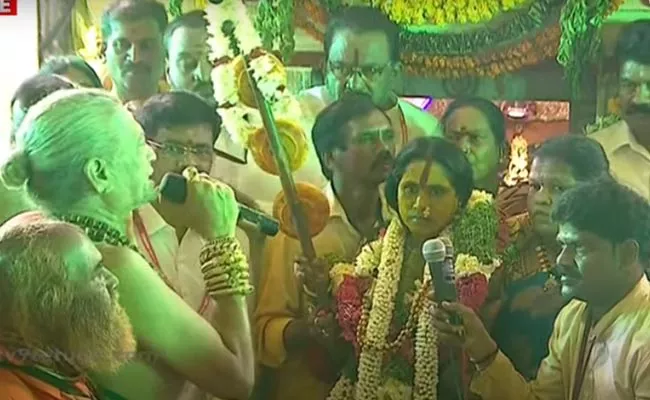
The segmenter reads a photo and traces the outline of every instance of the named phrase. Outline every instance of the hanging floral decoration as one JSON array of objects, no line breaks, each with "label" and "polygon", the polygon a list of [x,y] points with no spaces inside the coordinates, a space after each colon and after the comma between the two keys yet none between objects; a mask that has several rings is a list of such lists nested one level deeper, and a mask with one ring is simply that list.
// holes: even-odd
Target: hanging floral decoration
[{"label": "hanging floral decoration", "polygon": [[270,51],[274,49],[278,49],[284,60],[288,60],[294,51],[295,46],[293,17],[294,15],[294,0],[260,0],[257,7],[257,13],[255,19],[255,26],[261,37],[264,48]]},{"label": "hanging floral decoration", "polygon": [[305,152],[307,148],[305,134],[298,122],[301,114],[301,108],[295,97],[287,89],[287,76],[285,67],[275,55],[263,49],[261,39],[248,15],[247,9],[242,0],[225,0],[218,4],[208,4],[205,9],[208,26],[210,57],[214,67],[211,74],[214,90],[214,96],[225,128],[245,146],[249,148],[257,164],[265,167],[266,172],[278,174],[277,169],[272,168],[275,164],[254,95],[245,68],[244,56],[248,57],[252,75],[260,92],[271,108],[276,121],[283,121],[278,126],[281,140],[289,161],[292,171],[299,169],[306,158]]},{"label": "hanging floral decoration", "polygon": [[[448,30],[426,31],[426,20],[423,25],[403,24],[402,41],[402,62],[407,73],[418,76],[426,76],[443,79],[457,79],[469,76],[481,76],[492,77],[539,63],[557,56],[561,37],[570,38],[565,23],[561,31],[559,22],[566,0],[546,0],[476,1],[486,8],[488,3],[501,4],[502,12],[494,14],[494,18],[487,20],[487,14],[483,13],[485,18],[479,23],[471,23],[471,19],[476,19],[476,12],[471,6],[474,0],[461,0],[454,2],[440,0],[441,8],[445,12],[444,23],[435,26],[450,24],[461,19],[468,19],[468,23]],[[330,15],[345,6],[345,0],[304,0],[296,8],[295,24],[317,40],[323,40],[325,26]],[[406,3],[411,0],[378,1],[372,0],[360,0],[373,6]],[[612,0],[607,13],[615,11],[623,0]],[[420,1],[407,13],[423,13]],[[573,56],[576,68],[581,64],[581,58]],[[388,12],[393,19],[399,19],[396,12]],[[462,5],[462,11],[452,12]],[[465,12],[463,17],[457,12]]]},{"label": "hanging floral decoration", "polygon": [[557,58],[558,62],[564,66],[566,75],[571,85],[571,89],[574,96],[579,97],[580,93],[579,89],[582,83],[583,71],[591,66],[600,53],[601,38],[600,31],[606,17],[619,8],[625,0],[568,0],[562,9],[561,22],[562,33]]},{"label": "hanging floral decoration", "polygon": [[[358,362],[348,366],[330,394],[330,400],[354,398],[408,398],[433,400],[437,399],[438,361],[437,332],[432,328],[431,302],[428,296],[432,289],[431,278],[428,268],[424,268],[423,276],[412,294],[405,297],[406,314],[401,325],[394,327],[393,318],[400,313],[397,297],[403,264],[406,232],[399,219],[393,219],[382,239],[364,247],[354,264],[337,264],[329,271],[336,301],[336,318],[342,330],[342,337],[352,344],[357,355]],[[477,310],[486,299],[489,277],[499,264],[495,245],[497,213],[492,196],[484,192],[474,191],[465,211],[450,231],[441,235],[452,241],[457,252],[455,263],[459,301]],[[471,237],[475,242],[463,239],[462,234]]]},{"label": "hanging floral decoration", "polygon": [[455,24],[475,24],[488,22],[499,15],[530,3],[533,0],[459,0],[455,1],[435,0],[360,0],[350,2],[356,5],[365,5],[380,8],[390,18],[397,23],[405,25],[422,25],[427,24],[441,26]]},{"label": "hanging floral decoration", "polygon": [[[432,32],[417,26],[404,26],[402,33],[402,63],[407,74],[445,79],[461,78],[467,76],[487,76],[491,77],[535,64],[555,56],[560,37],[560,30],[557,23],[564,0],[537,0],[524,3],[510,11],[501,13],[493,23],[469,24],[453,30]],[[342,8],[342,0],[305,0],[297,14],[301,16],[294,19],[295,23],[316,39],[323,41],[323,32],[332,9]],[[314,12],[319,8],[322,12]]]}]

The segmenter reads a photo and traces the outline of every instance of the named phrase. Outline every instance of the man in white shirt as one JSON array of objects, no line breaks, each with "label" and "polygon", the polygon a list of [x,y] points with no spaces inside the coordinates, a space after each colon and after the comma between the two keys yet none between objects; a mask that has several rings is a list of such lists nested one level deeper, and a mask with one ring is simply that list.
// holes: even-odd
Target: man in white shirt
[{"label": "man in white shirt", "polygon": [[[442,136],[441,126],[434,116],[421,110],[410,103],[400,99],[393,89],[400,74],[400,28],[377,8],[362,6],[351,6],[329,22],[324,40],[325,66],[325,85],[312,88],[301,93],[298,98],[302,106],[304,124],[303,128],[310,134],[315,118],[325,107],[341,97],[345,92],[356,92],[370,95],[373,101],[387,116],[396,135],[396,149],[398,153],[409,140],[423,136]],[[315,151],[312,147],[304,169],[316,171],[321,168]],[[328,181],[321,174],[318,181],[321,187]]]},{"label": "man in white shirt", "polygon": [[[386,113],[397,136],[397,151],[411,139],[425,135],[442,136],[439,123],[433,116],[398,98],[392,89],[400,73],[399,27],[374,7],[355,7],[348,9],[339,17],[330,22],[324,46],[327,61],[326,76],[327,84],[307,90],[298,96],[303,112],[301,124],[306,135],[309,151],[306,164],[293,174],[296,181],[307,182],[325,190],[328,184],[327,179],[323,176],[311,138],[311,130],[317,115],[328,105],[339,98],[342,93],[351,91],[369,94],[377,106]],[[212,101],[212,89],[210,79],[211,66],[208,60],[207,31],[201,11],[194,11],[178,18],[169,25],[165,37],[165,42],[168,58],[167,77],[172,88],[192,91]],[[221,157],[214,162],[213,174],[254,199],[264,211],[271,213],[274,199],[282,189],[279,178],[262,171],[249,156],[246,161],[246,153],[234,134],[228,133],[220,136],[216,146]]]},{"label": "man in white shirt", "polygon": [[645,20],[635,22],[625,26],[619,36],[615,54],[620,67],[619,74],[619,86],[618,97],[620,104],[622,120],[592,134],[592,138],[600,142],[606,152],[609,159],[613,175],[622,183],[634,190],[645,198],[650,200],[650,38],[650,21]]},{"label": "man in white shirt", "polygon": [[[211,170],[214,157],[214,144],[221,132],[221,120],[215,109],[195,94],[184,91],[173,91],[152,96],[134,112],[135,119],[139,122],[145,133],[147,142],[156,152],[157,157],[153,164],[154,172],[151,178],[159,183],[167,172],[180,174],[188,167],[195,167],[199,172],[207,173]],[[159,268],[178,294],[196,311],[213,324],[219,324],[219,313],[215,302],[207,295],[199,257],[204,242],[198,233],[190,229],[184,209],[163,199],[136,211],[133,218],[133,229],[138,247],[154,268]],[[180,400],[193,400],[204,399],[205,394],[200,392],[194,385],[188,384]],[[250,259],[249,242],[245,232],[239,228],[235,234],[246,256]],[[251,275],[255,276],[255,264],[250,261]]]}]

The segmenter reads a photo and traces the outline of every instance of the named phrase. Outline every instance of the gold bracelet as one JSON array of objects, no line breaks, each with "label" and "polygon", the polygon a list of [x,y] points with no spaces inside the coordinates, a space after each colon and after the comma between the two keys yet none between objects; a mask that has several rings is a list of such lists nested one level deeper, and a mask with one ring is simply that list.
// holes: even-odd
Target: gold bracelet
[{"label": "gold bracelet", "polygon": [[[249,272],[248,263],[239,243],[235,238],[224,238],[205,244],[200,254],[201,268],[206,284],[206,291],[211,297],[215,299],[226,296],[239,295],[247,295],[251,293],[253,289],[249,281],[250,274]],[[211,284],[210,281],[220,275],[226,275],[224,279],[219,280],[218,284]]]},{"label": "gold bracelet", "polygon": [[237,250],[241,250],[239,243],[235,237],[223,237],[207,243],[204,245],[200,253],[199,260],[202,265],[209,260],[213,259],[213,258],[236,253]]}]

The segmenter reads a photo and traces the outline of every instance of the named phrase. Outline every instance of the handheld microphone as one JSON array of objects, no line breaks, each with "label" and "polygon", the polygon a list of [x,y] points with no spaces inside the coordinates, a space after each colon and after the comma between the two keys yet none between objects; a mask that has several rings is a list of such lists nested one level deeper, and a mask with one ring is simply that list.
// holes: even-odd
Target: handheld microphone
[{"label": "handheld microphone", "polygon": [[[184,204],[187,197],[187,180],[181,175],[173,173],[168,173],[162,178],[161,185],[161,196],[169,202],[177,204]],[[275,236],[279,230],[279,222],[263,213],[257,211],[238,203],[239,211],[239,218],[244,220],[257,226],[262,233],[268,236]]]},{"label": "handheld microphone", "polygon": [[427,240],[422,247],[422,253],[423,257],[427,263],[433,282],[434,290],[434,297],[436,302],[453,302],[457,301],[457,296],[455,282],[455,276],[453,264],[453,247],[445,245],[443,239],[438,238]]}]

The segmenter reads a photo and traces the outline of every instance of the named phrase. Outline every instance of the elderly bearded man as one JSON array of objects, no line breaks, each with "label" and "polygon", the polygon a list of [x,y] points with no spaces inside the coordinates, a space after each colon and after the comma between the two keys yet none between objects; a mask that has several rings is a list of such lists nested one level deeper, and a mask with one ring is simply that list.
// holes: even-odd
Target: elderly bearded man
[{"label": "elderly bearded man", "polygon": [[151,178],[155,153],[147,144],[141,127],[117,99],[104,91],[81,89],[56,92],[31,109],[16,136],[17,150],[2,168],[3,178],[9,187],[23,187],[51,214],[81,227],[92,240],[100,244],[105,264],[119,279],[120,302],[128,315],[141,351],[146,351],[147,358],[137,357],[113,374],[97,374],[97,383],[127,399],[150,400],[176,400],[186,382],[192,382],[205,391],[220,397],[240,399],[248,399],[254,377],[254,363],[245,298],[250,292],[247,262],[234,235],[238,213],[232,190],[193,169],[184,171],[188,181],[187,214],[190,225],[206,242],[200,256],[207,292],[216,301],[227,322],[218,331],[202,318],[183,301],[173,285],[156,265],[148,263],[138,251],[128,228],[133,211],[155,200],[158,194]]},{"label": "elderly bearded man", "polygon": [[117,278],[103,266],[101,254],[90,240],[74,225],[47,219],[33,213],[26,213],[12,219],[0,229],[0,341],[0,399],[35,399],[44,400],[67,399],[97,399],[99,395],[86,377],[90,371],[115,372],[135,351],[135,342],[129,320],[122,306],[118,303]]}]

